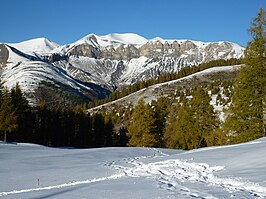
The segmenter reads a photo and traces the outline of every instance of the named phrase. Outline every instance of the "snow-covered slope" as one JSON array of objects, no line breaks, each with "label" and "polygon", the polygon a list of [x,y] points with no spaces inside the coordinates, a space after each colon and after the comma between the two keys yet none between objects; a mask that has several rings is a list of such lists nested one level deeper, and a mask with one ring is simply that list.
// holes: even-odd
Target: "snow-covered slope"
[{"label": "snow-covered slope", "polygon": [[29,40],[18,43],[8,43],[8,45],[16,48],[25,53],[29,54],[40,53],[38,54],[48,53],[55,49],[56,48],[57,48],[61,45],[54,43],[56,42],[49,41],[48,39],[44,38],[37,38],[35,39]]},{"label": "snow-covered slope", "polygon": [[130,33],[119,34],[117,33],[112,33],[114,34],[102,35],[104,36],[99,36],[95,34],[88,34],[88,35],[73,43],[64,45],[54,49],[52,52],[55,53],[66,53],[70,51],[74,48],[80,45],[89,45],[94,47],[95,48],[100,48],[113,47],[115,48],[120,46],[121,45],[125,45],[129,44],[136,45],[141,45],[145,44],[148,40],[143,37],[136,34]]},{"label": "snow-covered slope", "polygon": [[65,198],[126,198],[130,199],[149,198],[260,198],[266,198],[266,175],[265,170],[266,160],[265,156],[266,138],[242,144],[219,147],[211,147],[188,151],[146,148],[112,148],[90,149],[67,149],[51,148],[28,144],[10,144],[0,143],[0,198],[18,198],[22,199],[37,198]]},{"label": "snow-covered slope", "polygon": [[146,43],[147,41],[148,40],[139,35],[131,33],[127,33],[121,34],[113,33],[115,34],[110,34],[102,36],[99,37],[103,40],[106,40],[112,42],[122,43],[127,44],[141,45]]}]

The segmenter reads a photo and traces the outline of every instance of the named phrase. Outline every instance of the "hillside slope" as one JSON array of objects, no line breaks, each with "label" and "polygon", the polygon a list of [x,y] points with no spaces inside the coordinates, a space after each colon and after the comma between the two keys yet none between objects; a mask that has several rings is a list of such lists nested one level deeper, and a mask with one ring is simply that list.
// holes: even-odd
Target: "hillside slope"
[{"label": "hillside slope", "polygon": [[216,67],[210,68],[200,72],[175,80],[159,84],[153,85],[138,91],[120,99],[104,104],[88,110],[88,112],[93,112],[102,111],[104,112],[112,110],[116,107],[122,106],[127,106],[131,103],[134,107],[138,101],[142,98],[146,103],[150,103],[152,101],[164,96],[169,96],[176,93],[179,90],[183,90],[187,89],[192,88],[199,85],[205,86],[214,81],[221,80],[231,80],[235,79],[238,70],[241,65],[237,65],[233,66],[228,66]]}]

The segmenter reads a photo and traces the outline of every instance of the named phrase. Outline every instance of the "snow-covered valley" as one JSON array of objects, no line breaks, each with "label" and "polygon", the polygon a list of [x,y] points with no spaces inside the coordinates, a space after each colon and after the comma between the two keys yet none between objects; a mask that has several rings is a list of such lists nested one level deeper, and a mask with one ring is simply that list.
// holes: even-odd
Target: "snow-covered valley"
[{"label": "snow-covered valley", "polygon": [[266,160],[265,156],[266,144],[266,137],[248,143],[218,147],[211,147],[188,151],[147,148],[110,148],[88,149],[60,148],[50,148],[33,144],[0,143],[0,198],[65,198],[179,198],[266,198],[266,177],[265,170]]}]

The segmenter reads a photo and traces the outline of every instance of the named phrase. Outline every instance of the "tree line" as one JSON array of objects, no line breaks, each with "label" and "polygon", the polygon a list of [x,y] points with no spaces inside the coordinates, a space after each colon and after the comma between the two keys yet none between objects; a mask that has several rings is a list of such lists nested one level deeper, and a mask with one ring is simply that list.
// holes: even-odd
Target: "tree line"
[{"label": "tree line", "polygon": [[[210,96],[208,93],[209,90],[218,95],[220,91],[215,90],[223,85],[223,91],[232,88],[232,80],[214,82],[207,87],[197,87],[185,90],[180,90],[172,96],[162,97],[150,104],[145,104],[144,100],[140,100],[135,107],[131,106],[121,108],[117,106],[111,113],[97,113],[90,116],[81,105],[73,108],[56,108],[48,106],[45,102],[39,102],[36,107],[31,107],[22,92],[18,84],[9,92],[4,88],[1,89],[0,105],[0,129],[5,140],[11,142],[26,142],[40,144],[55,147],[77,147],[81,148],[98,147],[125,146],[134,146],[157,147],[178,148],[189,149],[220,144],[211,140],[215,135],[213,134],[219,125],[218,117],[210,104]],[[230,97],[231,89],[228,93]]]},{"label": "tree line", "polygon": [[118,146],[125,145],[125,141],[119,136],[113,131],[113,125],[108,115],[96,114],[92,116],[88,115],[80,105],[73,108],[68,108],[64,107],[60,108],[51,108],[44,103],[46,102],[39,102],[36,107],[31,107],[22,92],[19,85],[17,83],[16,86],[9,91],[5,88],[1,87],[0,98],[0,128],[2,140],[12,142],[24,142],[33,143],[56,147],[65,147],[69,146],[86,148],[91,147],[97,147]]}]

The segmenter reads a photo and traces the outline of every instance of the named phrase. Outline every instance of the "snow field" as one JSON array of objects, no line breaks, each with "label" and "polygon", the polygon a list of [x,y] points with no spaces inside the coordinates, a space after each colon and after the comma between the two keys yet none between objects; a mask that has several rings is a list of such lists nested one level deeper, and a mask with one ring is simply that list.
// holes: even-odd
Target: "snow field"
[{"label": "snow field", "polygon": [[112,148],[90,149],[63,149],[51,148],[28,144],[10,144],[0,143],[0,157],[2,161],[0,165],[0,198],[7,198],[119,198],[232,198],[266,198],[266,179],[265,172],[266,157],[261,155],[265,153],[266,145],[266,138],[262,139],[243,144],[217,147],[210,147],[196,150],[186,151],[164,149],[142,148]]}]

